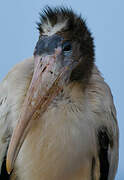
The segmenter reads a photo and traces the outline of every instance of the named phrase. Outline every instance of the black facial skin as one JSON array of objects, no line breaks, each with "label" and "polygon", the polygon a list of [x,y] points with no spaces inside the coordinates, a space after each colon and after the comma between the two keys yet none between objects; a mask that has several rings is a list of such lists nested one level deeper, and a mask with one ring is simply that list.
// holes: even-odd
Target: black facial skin
[{"label": "black facial skin", "polygon": [[60,46],[61,46],[61,45],[63,38],[61,36],[54,34],[56,35],[48,36],[42,36],[37,43],[35,49],[34,55],[41,55],[45,54],[49,55],[53,54],[56,48]]},{"label": "black facial skin", "polygon": [[70,70],[72,70],[77,66],[78,62],[79,61],[75,61],[75,58],[72,57],[72,45],[70,41],[64,41],[63,43],[63,39],[65,39],[59,35],[55,34],[56,35],[48,36],[42,36],[37,43],[35,48],[34,55],[34,56],[38,55],[41,56],[54,55],[55,51],[56,48],[60,47],[62,51],[61,54],[56,56],[58,63],[57,61],[58,67],[60,63],[63,68],[65,67],[65,66],[70,68]]}]

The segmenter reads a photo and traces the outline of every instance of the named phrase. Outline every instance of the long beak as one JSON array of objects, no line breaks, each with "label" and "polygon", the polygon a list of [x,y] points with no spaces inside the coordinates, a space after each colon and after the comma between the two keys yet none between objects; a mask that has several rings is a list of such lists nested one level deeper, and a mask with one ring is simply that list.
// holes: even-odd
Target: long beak
[{"label": "long beak", "polygon": [[67,67],[63,68],[62,67],[58,68],[56,60],[56,54],[52,55],[54,56],[46,56],[42,57],[42,61],[40,56],[35,56],[34,61],[35,61],[35,65],[33,77],[25,99],[24,102],[17,126],[14,130],[9,146],[7,154],[6,166],[8,174],[10,174],[12,170],[16,159],[20,149],[29,131],[33,121],[39,119],[46,110],[48,106],[52,100],[61,90],[62,89],[64,76],[68,69]]}]

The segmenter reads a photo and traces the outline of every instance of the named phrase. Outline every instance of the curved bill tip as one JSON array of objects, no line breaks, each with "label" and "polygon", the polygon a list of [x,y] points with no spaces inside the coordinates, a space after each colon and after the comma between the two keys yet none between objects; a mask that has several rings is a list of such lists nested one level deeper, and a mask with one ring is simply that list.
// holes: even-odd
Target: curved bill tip
[{"label": "curved bill tip", "polygon": [[12,167],[9,160],[6,160],[6,169],[8,174],[10,174],[12,170],[12,168],[10,167]]}]

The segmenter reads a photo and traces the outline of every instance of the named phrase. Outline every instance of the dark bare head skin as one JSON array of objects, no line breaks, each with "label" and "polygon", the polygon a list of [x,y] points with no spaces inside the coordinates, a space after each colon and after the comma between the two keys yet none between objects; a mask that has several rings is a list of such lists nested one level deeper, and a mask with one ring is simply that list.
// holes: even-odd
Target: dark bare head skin
[{"label": "dark bare head skin", "polygon": [[[94,50],[93,39],[88,29],[87,29],[85,21],[78,15],[74,14],[72,10],[64,8],[56,8],[52,9],[47,7],[42,14],[41,12],[40,21],[38,24],[38,28],[40,33],[39,39],[36,45],[34,52],[34,72],[31,83],[27,91],[27,92],[17,126],[14,130],[8,150],[6,164],[8,173],[12,173],[11,172],[14,166],[14,163],[18,155],[20,149],[29,131],[33,121],[41,116],[47,109],[52,100],[56,97],[66,84],[68,84],[72,81],[82,81],[86,86],[91,75],[94,61]],[[53,28],[58,24],[62,24],[61,28],[53,34],[49,35],[45,32],[46,27],[48,24],[48,20],[51,25],[51,29],[48,29],[48,33]]]}]

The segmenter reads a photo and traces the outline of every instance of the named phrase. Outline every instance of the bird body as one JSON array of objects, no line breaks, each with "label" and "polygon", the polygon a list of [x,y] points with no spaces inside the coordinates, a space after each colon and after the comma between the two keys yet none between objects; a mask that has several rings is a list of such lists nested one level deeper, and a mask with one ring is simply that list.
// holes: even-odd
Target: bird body
[{"label": "bird body", "polygon": [[[32,121],[30,129],[15,161],[12,173],[9,176],[10,180],[89,180],[114,180],[118,162],[118,128],[116,118],[116,113],[111,92],[97,68],[95,63],[92,68],[92,72],[87,84],[83,80],[77,81],[73,81],[63,86],[62,90],[55,96],[44,113],[33,121]],[[35,58],[33,57],[23,61],[15,66],[8,74],[0,84],[0,166],[2,170],[2,164],[13,132],[17,125],[28,90],[33,77]],[[52,33],[56,32],[55,28]],[[57,25],[57,30],[59,29]]]}]

